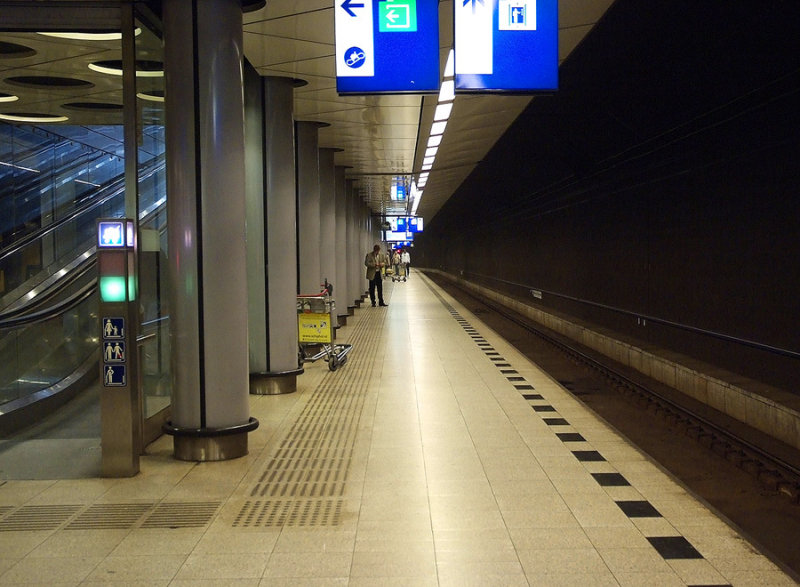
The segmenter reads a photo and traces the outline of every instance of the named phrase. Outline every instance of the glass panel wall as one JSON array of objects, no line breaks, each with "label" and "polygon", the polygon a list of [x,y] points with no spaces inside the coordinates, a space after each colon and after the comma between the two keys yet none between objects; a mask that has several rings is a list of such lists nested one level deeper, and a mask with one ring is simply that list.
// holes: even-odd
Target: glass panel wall
[{"label": "glass panel wall", "polygon": [[140,326],[141,348],[141,381],[145,419],[156,415],[170,404],[169,309],[167,305],[167,248],[165,138],[163,51],[161,39],[142,22],[137,22],[137,29],[142,32],[136,36],[138,137],[138,208],[140,233],[139,246],[139,275],[142,322]]}]

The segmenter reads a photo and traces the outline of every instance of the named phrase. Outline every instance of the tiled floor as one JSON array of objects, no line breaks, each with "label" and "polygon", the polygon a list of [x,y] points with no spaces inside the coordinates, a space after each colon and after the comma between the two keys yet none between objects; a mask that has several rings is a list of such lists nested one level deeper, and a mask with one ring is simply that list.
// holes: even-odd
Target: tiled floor
[{"label": "tiled floor", "polygon": [[308,366],[294,395],[251,397],[252,413],[262,424],[250,437],[250,456],[232,461],[196,464],[174,461],[167,437],[150,446],[137,478],[120,480],[9,481],[0,486],[0,584],[255,585],[791,585],[796,584],[752,546],[519,353],[419,274],[412,275],[407,283],[386,284],[388,308],[361,308],[340,332],[340,340],[354,344],[347,365],[332,373],[321,362]]}]

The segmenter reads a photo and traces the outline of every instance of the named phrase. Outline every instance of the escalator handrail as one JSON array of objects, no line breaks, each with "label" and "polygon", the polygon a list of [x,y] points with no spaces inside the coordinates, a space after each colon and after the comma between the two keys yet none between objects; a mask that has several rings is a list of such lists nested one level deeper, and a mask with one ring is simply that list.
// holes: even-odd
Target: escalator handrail
[{"label": "escalator handrail", "polygon": [[[91,198],[86,204],[81,206],[68,215],[42,228],[27,235],[21,239],[11,244],[5,249],[0,252],[0,261],[16,253],[36,240],[56,230],[65,224],[72,221],[85,212],[103,204],[104,204],[125,191],[124,181],[124,177],[109,184],[105,189],[112,189],[111,193],[98,199]],[[166,165],[163,160],[153,165],[146,173],[140,176],[140,180],[145,179]]]},{"label": "escalator handrail", "polygon": [[8,319],[0,320],[0,330],[11,329],[34,324],[45,322],[71,310],[90,297],[97,291],[97,280],[95,279],[88,283],[80,290],[76,292],[66,299],[43,310]]}]

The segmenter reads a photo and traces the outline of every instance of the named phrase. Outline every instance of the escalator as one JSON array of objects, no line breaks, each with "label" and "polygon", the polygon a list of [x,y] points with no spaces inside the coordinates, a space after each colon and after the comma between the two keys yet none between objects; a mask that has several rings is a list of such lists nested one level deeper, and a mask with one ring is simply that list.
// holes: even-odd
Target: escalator
[{"label": "escalator", "polygon": [[[36,424],[87,388],[98,375],[99,343],[95,225],[98,218],[122,217],[125,209],[125,186],[122,166],[112,166],[119,173],[104,176],[102,183],[86,170],[101,169],[110,155],[55,137],[46,149],[55,150],[54,145],[60,146],[59,156],[65,165],[53,165],[49,179],[40,171],[35,181],[26,181],[23,171],[28,158],[36,158],[36,149],[31,149],[15,159],[13,179],[0,168],[0,192],[8,197],[9,186],[2,183],[12,181],[17,205],[13,219],[3,218],[0,245],[0,275],[4,276],[0,289],[0,438],[7,438],[16,431]],[[55,184],[70,181],[81,189],[73,189],[52,207],[58,208],[58,218],[46,215],[44,210],[31,213],[24,203],[51,181]],[[149,206],[139,215],[139,228],[160,243],[164,240],[166,208],[164,194],[150,194]],[[141,297],[145,334],[163,333],[167,323],[162,307],[146,300],[154,296]],[[163,153],[140,168],[139,185],[161,183],[165,166]],[[156,246],[156,252],[142,253],[144,271],[157,274],[163,248]],[[160,364],[164,358],[163,348],[151,352]],[[161,373],[160,365],[156,369],[144,370]]]}]

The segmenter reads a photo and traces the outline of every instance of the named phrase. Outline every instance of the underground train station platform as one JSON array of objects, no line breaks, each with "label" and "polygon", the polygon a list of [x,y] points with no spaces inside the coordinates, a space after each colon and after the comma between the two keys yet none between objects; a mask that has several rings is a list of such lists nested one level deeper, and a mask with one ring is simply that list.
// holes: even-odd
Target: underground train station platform
[{"label": "underground train station platform", "polygon": [[444,585],[792,585],[796,583],[745,538],[510,345],[418,271],[405,283],[384,282],[387,307],[361,307],[338,332],[337,341],[353,345],[346,364],[333,372],[321,361],[306,365],[295,394],[250,396],[251,414],[262,423],[249,437],[249,455],[229,462],[195,463],[173,460],[171,438],[165,437],[148,446],[138,475],[129,479],[81,479],[0,482],[0,584],[73,585]]}]

